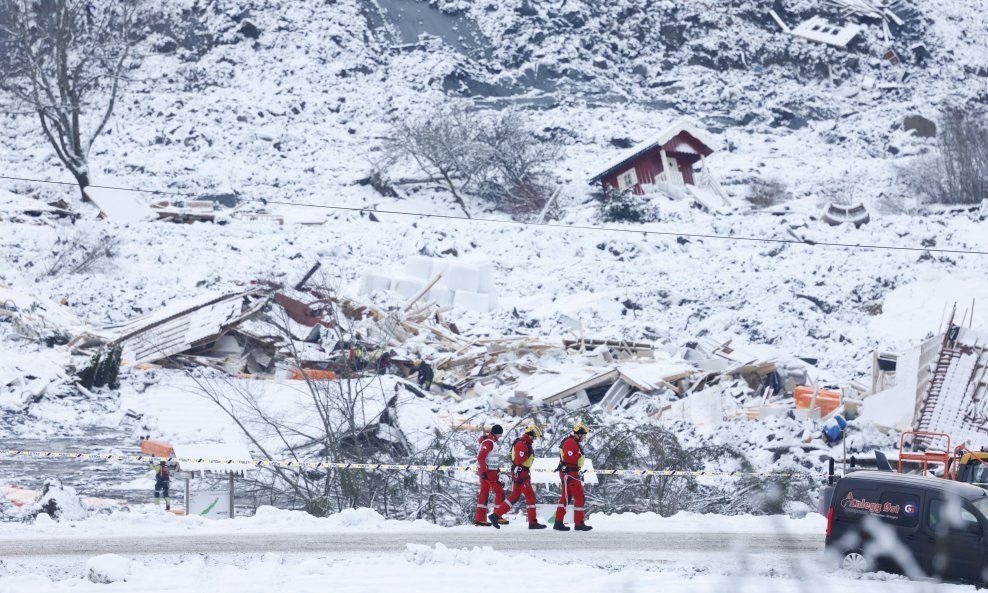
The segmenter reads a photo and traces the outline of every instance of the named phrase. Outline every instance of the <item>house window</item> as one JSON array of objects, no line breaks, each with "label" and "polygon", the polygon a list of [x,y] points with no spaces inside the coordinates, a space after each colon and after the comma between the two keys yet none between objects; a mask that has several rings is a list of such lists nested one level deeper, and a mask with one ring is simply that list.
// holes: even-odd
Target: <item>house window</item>
[{"label": "house window", "polygon": [[638,182],[636,171],[632,168],[618,175],[618,188],[622,190],[635,186]]}]

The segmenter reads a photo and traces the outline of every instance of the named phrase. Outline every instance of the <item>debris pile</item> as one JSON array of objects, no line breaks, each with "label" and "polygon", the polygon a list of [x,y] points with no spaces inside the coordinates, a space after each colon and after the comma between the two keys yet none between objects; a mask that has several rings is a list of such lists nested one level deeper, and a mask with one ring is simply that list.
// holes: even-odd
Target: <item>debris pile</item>
[{"label": "debris pile", "polygon": [[73,333],[84,327],[81,322],[65,312],[63,307],[57,303],[31,297],[0,284],[0,410],[19,410],[50,395],[56,394],[61,395],[71,384],[71,373],[66,370],[72,363],[68,353],[58,347],[67,343]]},{"label": "debris pile", "polygon": [[[679,348],[654,343],[573,336],[563,338],[526,336],[482,337],[464,334],[446,315],[465,301],[468,312],[482,294],[485,307],[497,302],[491,263],[470,265],[419,256],[410,260],[402,277],[366,274],[357,293],[376,292],[386,286],[407,300],[383,309],[363,297],[350,298],[329,290],[305,287],[318,266],[294,287],[257,282],[236,291],[208,293],[167,305],[159,311],[101,329],[78,328],[60,351],[73,362],[60,370],[80,393],[92,397],[94,388],[113,387],[119,367],[126,374],[166,368],[206,367],[236,378],[315,381],[357,376],[398,375],[407,389],[421,395],[428,391],[457,400],[482,398],[488,406],[517,418],[539,408],[577,409],[595,405],[608,414],[643,414],[663,422],[686,421],[697,425],[789,414],[817,419],[842,411],[847,388],[827,393],[822,390],[836,384],[816,368],[813,360],[795,358],[766,347],[755,347],[707,337]],[[7,362],[2,380],[25,382],[25,375]],[[792,396],[800,384],[821,395],[802,400]],[[39,398],[45,385],[28,389]]]},{"label": "debris pile", "polygon": [[54,219],[65,218],[75,219],[79,216],[70,210],[67,203],[63,201],[47,203],[39,199],[35,199],[3,190],[0,190],[0,221],[35,225],[51,224]]},{"label": "debris pile", "polygon": [[955,305],[941,332],[912,349],[897,356],[884,353],[876,356],[875,383],[887,388],[866,400],[864,414],[881,429],[903,431],[912,430],[949,434],[957,444],[966,444],[971,447],[982,446],[988,433],[988,334],[964,326],[967,314],[958,322]]}]

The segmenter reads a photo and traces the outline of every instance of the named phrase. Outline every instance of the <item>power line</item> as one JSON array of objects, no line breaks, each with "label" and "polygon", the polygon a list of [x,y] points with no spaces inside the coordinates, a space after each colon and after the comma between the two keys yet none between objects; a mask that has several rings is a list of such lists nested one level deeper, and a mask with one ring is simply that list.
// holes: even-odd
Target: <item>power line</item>
[{"label": "power line", "polygon": [[[506,220],[414,212],[407,212],[354,207],[254,199],[247,200],[247,202],[282,205],[364,213],[386,214],[400,216],[510,225],[515,226],[530,226],[542,228],[635,234],[717,240],[752,242],[845,248],[852,249],[874,249],[879,250],[988,256],[988,251],[952,249],[838,242],[738,236],[636,229],[629,229],[584,225],[570,225],[555,223],[546,223],[538,224],[520,221]],[[94,188],[189,197],[198,197],[197,194],[110,186],[89,185]],[[74,183],[25,178],[0,175],[0,179],[63,185],[77,185]]]},{"label": "power line", "polygon": [[[89,185],[88,187],[103,189],[109,189],[134,192],[145,193],[172,195],[187,197],[196,197],[196,194],[155,190],[121,187],[94,185]],[[28,182],[45,183],[59,185],[76,186],[79,184],[72,182],[66,182],[17,177],[0,175],[0,179]]]},{"label": "power line", "polygon": [[477,222],[577,230],[614,232],[663,236],[684,237],[734,241],[763,242],[812,246],[840,247],[862,249],[866,248],[873,249],[979,255],[988,255],[988,251],[969,251],[963,250],[894,246],[875,244],[861,244],[768,238],[665,231],[628,229],[582,225],[570,225],[554,223],[545,223],[539,224],[516,221],[437,214],[417,213],[353,207],[321,205],[268,200],[264,203],[360,212],[371,212],[377,214],[387,214]]}]

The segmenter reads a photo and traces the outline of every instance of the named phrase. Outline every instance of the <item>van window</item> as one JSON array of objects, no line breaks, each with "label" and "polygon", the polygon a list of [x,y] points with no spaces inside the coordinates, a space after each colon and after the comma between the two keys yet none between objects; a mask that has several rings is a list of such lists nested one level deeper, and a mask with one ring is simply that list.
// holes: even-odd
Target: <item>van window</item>
[{"label": "van window", "polygon": [[947,502],[939,499],[932,499],[930,505],[927,520],[927,526],[932,532],[943,533],[950,531],[981,534],[982,530],[978,520],[973,513],[962,507],[960,500]]},{"label": "van window", "polygon": [[919,524],[919,517],[920,501],[918,493],[890,490],[884,492],[879,501],[881,505],[880,519],[884,522],[899,526],[910,528],[915,527]]},{"label": "van window", "polygon": [[981,497],[970,501],[973,507],[984,517],[988,518],[988,497]]},{"label": "van window", "polygon": [[860,489],[852,487],[840,491],[835,500],[835,504],[836,514],[838,518],[851,519],[864,515],[875,514],[878,508],[880,508],[879,498],[877,490]]}]

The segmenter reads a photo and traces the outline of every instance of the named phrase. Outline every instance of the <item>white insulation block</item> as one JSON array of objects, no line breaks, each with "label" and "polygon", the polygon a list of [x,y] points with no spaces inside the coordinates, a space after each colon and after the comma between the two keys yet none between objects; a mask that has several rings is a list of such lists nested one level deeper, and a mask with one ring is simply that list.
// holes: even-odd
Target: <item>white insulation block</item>
[{"label": "white insulation block", "polygon": [[386,274],[376,273],[364,273],[361,278],[359,294],[368,294],[377,291],[390,289],[392,282],[392,278]]},{"label": "white insulation block", "polygon": [[434,300],[436,304],[441,306],[453,304],[454,298],[454,291],[442,285],[436,285],[428,292],[428,300]]},{"label": "white insulation block", "polygon": [[406,299],[409,299],[413,297],[425,286],[425,282],[417,278],[410,278],[406,277],[394,279],[391,283],[391,290],[399,294]]},{"label": "white insulation block", "polygon": [[473,293],[479,293],[480,271],[476,266],[456,263],[456,264],[451,264],[444,275],[445,284],[450,288],[456,291],[467,291]]},{"label": "white insulation block", "polygon": [[489,295],[470,291],[460,290],[456,290],[453,302],[454,306],[458,306],[471,311],[482,312],[488,312],[490,309],[490,299]]},{"label": "white insulation block", "polygon": [[478,265],[478,292],[493,294],[496,292],[496,288],[494,276],[494,267],[492,263],[486,262]]},{"label": "white insulation block", "polygon": [[414,256],[407,259],[405,265],[405,272],[408,276],[424,280],[430,280],[433,274],[433,258],[425,256]]}]

